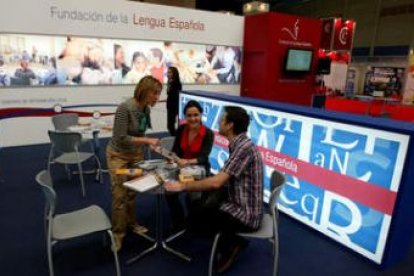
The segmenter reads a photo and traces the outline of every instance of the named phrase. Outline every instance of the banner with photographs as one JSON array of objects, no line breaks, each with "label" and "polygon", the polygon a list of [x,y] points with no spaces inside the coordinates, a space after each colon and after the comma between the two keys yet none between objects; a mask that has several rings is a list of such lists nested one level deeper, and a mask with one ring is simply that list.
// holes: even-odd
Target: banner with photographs
[{"label": "banner with photographs", "polygon": [[189,44],[166,41],[148,41],[90,38],[71,36],[57,36],[10,34],[0,34],[0,86],[24,86],[77,85],[107,85],[136,84],[144,75],[151,75],[163,82],[167,83],[167,68],[174,65],[179,70],[181,81],[185,84],[236,84],[240,82],[241,62],[241,47],[210,45]]}]

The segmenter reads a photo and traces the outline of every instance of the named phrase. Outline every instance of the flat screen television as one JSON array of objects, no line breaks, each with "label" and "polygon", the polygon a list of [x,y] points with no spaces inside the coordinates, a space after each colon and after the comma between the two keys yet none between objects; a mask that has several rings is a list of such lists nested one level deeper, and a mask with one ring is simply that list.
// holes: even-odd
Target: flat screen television
[{"label": "flat screen television", "polygon": [[288,49],[287,56],[286,55],[285,71],[289,73],[289,72],[294,73],[302,73],[309,72],[311,68],[313,52],[312,50],[296,49]]}]

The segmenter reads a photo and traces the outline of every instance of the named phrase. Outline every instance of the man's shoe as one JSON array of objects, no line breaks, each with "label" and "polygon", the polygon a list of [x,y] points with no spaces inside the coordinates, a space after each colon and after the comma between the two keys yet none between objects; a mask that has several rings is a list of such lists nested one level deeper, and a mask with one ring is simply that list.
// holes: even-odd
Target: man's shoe
[{"label": "man's shoe", "polygon": [[237,258],[242,250],[243,250],[243,246],[239,244],[237,244],[237,245],[230,249],[228,254],[223,256],[220,256],[222,257],[218,259],[218,263],[217,272],[219,273],[223,273],[227,271],[232,266],[234,262]]}]

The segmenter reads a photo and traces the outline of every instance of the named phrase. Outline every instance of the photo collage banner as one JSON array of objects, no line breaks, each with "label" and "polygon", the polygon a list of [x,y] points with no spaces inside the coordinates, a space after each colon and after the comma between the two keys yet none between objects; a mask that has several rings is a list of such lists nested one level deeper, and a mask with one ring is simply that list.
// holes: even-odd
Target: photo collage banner
[{"label": "photo collage banner", "polygon": [[115,39],[91,38],[72,36],[56,36],[13,34],[0,34],[0,87],[9,86],[23,86],[108,85],[120,85],[124,84],[135,85],[144,75],[151,75],[166,84],[168,67],[173,66],[178,69],[182,83],[187,84],[236,84],[240,82],[241,62],[241,47],[215,45],[206,45],[179,43],[168,41],[129,40]]}]

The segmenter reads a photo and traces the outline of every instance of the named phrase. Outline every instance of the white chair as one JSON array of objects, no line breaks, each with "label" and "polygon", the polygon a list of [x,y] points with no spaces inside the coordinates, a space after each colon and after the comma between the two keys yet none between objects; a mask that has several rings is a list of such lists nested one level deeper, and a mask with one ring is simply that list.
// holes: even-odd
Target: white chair
[{"label": "white chair", "polygon": [[[237,235],[247,238],[267,239],[272,241],[273,245],[273,253],[274,257],[273,270],[272,276],[277,276],[278,266],[279,249],[278,230],[278,216],[277,201],[282,188],[285,181],[284,175],[279,172],[274,170],[271,176],[271,194],[269,202],[269,213],[264,214],[262,221],[261,227],[256,232],[242,233],[237,233]],[[208,276],[213,275],[214,260],[216,252],[218,241],[222,233],[217,233],[214,239],[212,250],[210,255]]]},{"label": "white chair", "polygon": [[[45,219],[48,261],[49,271],[50,276],[54,275],[52,247],[56,242],[82,236],[93,233],[104,231],[109,235],[112,245],[112,249],[115,248],[114,240],[111,229],[111,222],[103,209],[96,205],[92,205],[88,207],[70,212],[61,214],[55,214],[57,202],[57,196],[55,191],[53,188],[53,184],[49,171],[43,170],[36,175],[36,180],[41,187],[46,199],[45,212]],[[121,276],[120,270],[118,256],[114,249],[113,252],[116,268],[116,275]]]},{"label": "white chair", "polygon": [[[91,158],[94,158],[98,167],[96,175],[96,179],[102,181],[102,173],[100,161],[98,157],[92,152],[83,152],[79,151],[79,147],[81,143],[82,135],[77,132],[61,131],[57,131],[49,130],[48,132],[51,143],[51,149],[49,155],[48,166],[48,170],[50,173],[50,164],[55,163],[64,164],[65,166],[73,164],[77,164],[78,168],[82,191],[83,196],[85,196],[85,188],[83,174],[83,169],[81,164]],[[69,176],[70,178],[70,171]]]},{"label": "white chair", "polygon": [[[70,131],[70,127],[78,125],[79,121],[79,115],[76,113],[61,113],[63,114],[58,114],[51,117],[53,126],[55,130],[62,131]],[[86,139],[82,137],[82,144],[84,144],[89,143],[92,149],[94,149],[95,144],[90,144],[90,139]]]},{"label": "white chair", "polygon": [[52,116],[52,122],[54,126],[55,130],[66,131],[67,129],[68,131],[70,126],[78,125],[79,115],[75,113],[62,113],[64,114],[60,114]]}]

